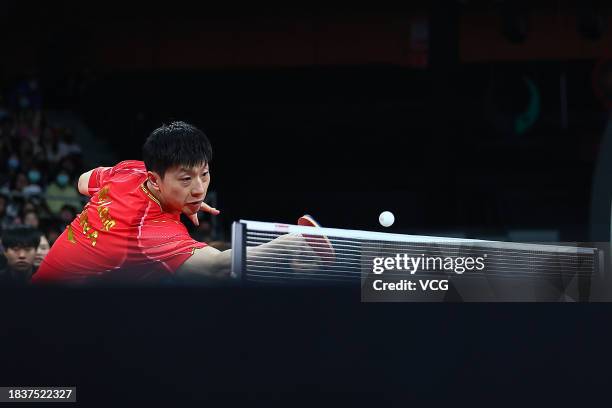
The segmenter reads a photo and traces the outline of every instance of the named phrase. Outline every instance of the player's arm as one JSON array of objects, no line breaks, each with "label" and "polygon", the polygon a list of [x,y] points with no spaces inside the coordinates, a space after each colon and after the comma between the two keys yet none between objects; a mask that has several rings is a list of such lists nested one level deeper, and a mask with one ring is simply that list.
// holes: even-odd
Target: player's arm
[{"label": "player's arm", "polygon": [[207,245],[206,247],[195,250],[194,254],[186,261],[182,264],[176,272],[177,277],[187,280],[200,277],[205,278],[226,278],[230,276],[231,268],[231,250],[221,251]]},{"label": "player's arm", "polygon": [[[187,279],[200,277],[211,278],[229,278],[231,271],[231,258],[232,250],[220,251],[214,248],[208,246],[200,249],[196,249],[194,253],[176,272],[177,277]],[[289,256],[305,252],[309,255],[315,255],[299,234],[288,234],[279,237],[267,243],[253,247],[247,247],[247,256],[268,255],[272,252],[276,256]]]},{"label": "player's arm", "polygon": [[89,191],[89,184],[90,178],[92,175],[92,173],[97,169],[93,169],[80,175],[78,182],[78,189],[79,193],[84,194],[82,195],[90,196]]},{"label": "player's arm", "polygon": [[82,194],[88,196],[90,195],[88,191],[89,181],[92,174],[94,170],[93,169],[80,175],[79,179],[78,180],[78,192]]}]

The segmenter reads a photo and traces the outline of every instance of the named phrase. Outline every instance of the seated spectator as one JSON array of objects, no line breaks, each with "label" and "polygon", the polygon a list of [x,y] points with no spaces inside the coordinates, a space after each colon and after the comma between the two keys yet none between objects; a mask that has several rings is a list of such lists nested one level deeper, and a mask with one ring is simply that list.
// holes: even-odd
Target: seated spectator
[{"label": "seated spectator", "polygon": [[30,210],[28,211],[24,211],[23,220],[23,225],[31,227],[35,229],[39,229],[40,225],[40,221],[38,215],[35,211]]},{"label": "seated spectator", "polygon": [[23,163],[25,159],[30,160],[33,158],[33,154],[34,152],[33,148],[33,144],[29,135],[26,139],[25,135],[19,142],[19,156],[21,159],[21,168],[24,169],[28,167]]},{"label": "seated spectator", "polygon": [[66,157],[74,154],[79,155],[81,154],[81,149],[79,145],[74,141],[74,137],[73,133],[71,129],[64,129],[63,133],[60,140],[58,144],[58,156],[62,159]]},{"label": "seated spectator", "polygon": [[[64,221],[60,220],[60,214],[65,206],[73,207],[64,211],[64,219],[79,212],[85,202],[76,189],[76,183],[70,183],[75,176],[82,173],[82,150],[75,140],[72,129],[65,127],[52,127],[40,105],[38,84],[34,77],[33,81],[19,82],[6,100],[0,90],[0,151],[0,229],[22,224],[27,224],[49,232],[48,239],[53,240],[63,229]],[[44,200],[49,194],[49,204]],[[56,181],[48,186],[54,177]]]},{"label": "seated spectator", "polygon": [[35,78],[31,78],[27,80],[22,80],[18,82],[12,91],[11,95],[14,109],[19,110],[37,110],[41,108],[42,103],[42,99],[39,87],[38,80]]},{"label": "seated spectator", "polygon": [[59,218],[63,225],[66,226],[72,222],[75,218],[77,214],[77,212],[76,208],[70,205],[64,205],[61,209],[59,214]]},{"label": "seated spectator", "polygon": [[37,207],[34,203],[33,201],[28,200],[23,204],[22,209],[23,216],[25,217],[25,213],[32,211],[37,212]]},{"label": "seated spectator", "polygon": [[0,194],[0,229],[5,229],[12,225],[14,221],[15,216],[9,212],[9,200],[8,195]]},{"label": "seated spectator", "polygon": [[47,207],[46,201],[42,197],[38,196],[32,196],[34,197],[29,197],[27,201],[23,204],[22,210],[24,213],[30,211],[34,211],[39,217],[39,219],[48,219],[52,218],[50,211]]},{"label": "seated spectator", "polygon": [[40,243],[40,232],[32,228],[20,226],[12,228],[9,228],[2,233],[2,242],[6,259],[6,266],[0,273],[0,286],[24,286],[29,284],[34,270],[34,263],[37,249]]},{"label": "seated spectator", "polygon": [[82,168],[82,159],[80,155],[71,154],[61,160],[58,164],[59,166],[58,171],[63,171],[69,175],[70,179],[74,179],[80,175],[77,170]]},{"label": "seated spectator", "polygon": [[46,153],[45,158],[49,163],[54,164],[58,162],[61,158],[58,145],[59,145],[59,138],[56,131],[51,128],[47,128],[43,131],[42,142],[42,148]]},{"label": "seated spectator", "polygon": [[37,167],[33,167],[28,171],[27,178],[29,182],[27,186],[23,189],[23,193],[25,197],[38,196],[42,194],[42,189],[39,183],[41,182],[41,174]]},{"label": "seated spectator", "polygon": [[21,164],[18,155],[14,153],[12,153],[9,157],[7,161],[7,167],[10,173],[11,172],[17,172],[19,169]]},{"label": "seated spectator", "polygon": [[63,206],[67,205],[71,205],[76,208],[81,208],[81,197],[73,183],[70,180],[69,174],[62,170],[57,176],[55,181],[48,186],[46,193],[46,202],[51,212],[58,216]]},{"label": "seated spectator", "polygon": [[34,262],[34,266],[35,270],[37,270],[43,260],[49,252],[50,250],[50,246],[49,242],[44,234],[40,233],[40,243],[37,249],[35,258]]},{"label": "seated spectator", "polygon": [[48,224],[44,230],[44,234],[47,238],[52,247],[57,239],[61,234],[65,228],[65,226],[55,219],[48,223]]},{"label": "seated spectator", "polygon": [[11,187],[11,193],[13,197],[24,197],[24,190],[28,185],[28,179],[25,173],[19,171],[16,175]]}]

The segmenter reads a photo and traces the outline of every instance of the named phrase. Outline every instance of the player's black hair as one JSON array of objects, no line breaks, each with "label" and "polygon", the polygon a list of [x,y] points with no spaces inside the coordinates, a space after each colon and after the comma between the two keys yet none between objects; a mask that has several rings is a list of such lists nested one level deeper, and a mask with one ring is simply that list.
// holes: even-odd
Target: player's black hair
[{"label": "player's black hair", "polygon": [[189,124],[181,121],[175,121],[154,130],[147,139],[143,146],[143,159],[147,170],[156,172],[163,178],[167,169],[173,166],[183,166],[190,168],[203,163],[209,163],[212,157],[212,148],[210,142],[204,132]]},{"label": "player's black hair", "polygon": [[40,243],[41,233],[36,229],[24,226],[16,226],[14,227],[5,229],[2,233],[2,245],[5,249],[14,248],[37,248]]}]

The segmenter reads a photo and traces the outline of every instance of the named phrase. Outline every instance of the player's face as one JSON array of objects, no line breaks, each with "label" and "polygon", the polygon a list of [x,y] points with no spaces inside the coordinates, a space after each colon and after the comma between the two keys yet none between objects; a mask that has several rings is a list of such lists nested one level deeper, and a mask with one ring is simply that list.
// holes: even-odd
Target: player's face
[{"label": "player's face", "polygon": [[17,272],[22,272],[26,273],[30,271],[33,266],[34,260],[36,253],[36,248],[32,247],[13,247],[5,249],[5,254],[9,268]]},{"label": "player's face", "polygon": [[202,164],[191,168],[186,168],[182,166],[176,166],[167,170],[162,181],[160,181],[159,188],[166,211],[177,212],[181,212],[187,215],[191,215],[198,212],[206,195],[210,180],[209,164]]}]

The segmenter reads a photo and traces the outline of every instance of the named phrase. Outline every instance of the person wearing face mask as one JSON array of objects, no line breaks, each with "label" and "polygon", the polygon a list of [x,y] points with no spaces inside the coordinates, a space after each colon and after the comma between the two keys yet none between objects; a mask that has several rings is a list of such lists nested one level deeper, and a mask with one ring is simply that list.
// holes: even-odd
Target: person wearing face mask
[{"label": "person wearing face mask", "polygon": [[46,201],[49,209],[54,215],[58,215],[63,207],[66,205],[70,205],[81,209],[81,203],[79,193],[71,181],[69,175],[63,170],[58,173],[54,182],[49,185],[46,192]]},{"label": "person wearing face mask", "polygon": [[26,197],[37,196],[42,193],[42,189],[39,183],[40,183],[41,175],[39,170],[35,168],[28,170],[27,178],[29,183],[23,190],[23,195]]},{"label": "person wearing face mask", "polygon": [[31,169],[28,173],[28,178],[31,184],[39,184],[41,177],[40,171],[39,170],[34,168],[35,169]]}]

